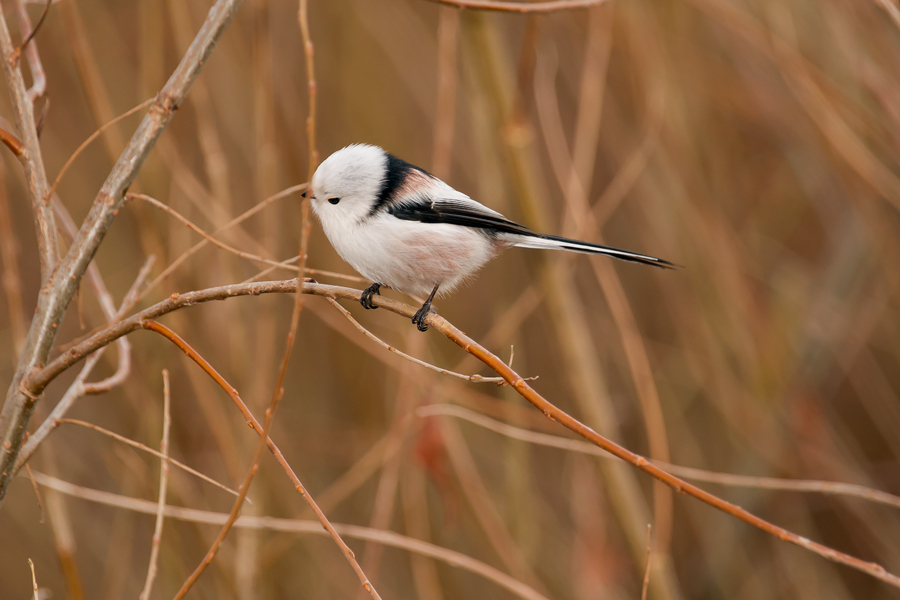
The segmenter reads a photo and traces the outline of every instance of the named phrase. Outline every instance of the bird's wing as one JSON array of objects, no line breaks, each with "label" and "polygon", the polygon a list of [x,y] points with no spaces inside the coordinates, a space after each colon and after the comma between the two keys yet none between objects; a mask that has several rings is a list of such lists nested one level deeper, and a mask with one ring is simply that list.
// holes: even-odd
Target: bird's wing
[{"label": "bird's wing", "polygon": [[538,235],[527,227],[509,220],[502,215],[469,198],[449,199],[433,199],[425,197],[402,199],[387,209],[395,218],[426,223],[441,223],[473,228],[484,229],[488,234],[501,233],[530,236]]},{"label": "bird's wing", "polygon": [[510,245],[528,248],[564,250],[574,252],[609,256],[618,259],[668,269],[673,268],[677,265],[663,259],[606,246],[555,236],[539,234],[524,226],[515,222],[467,197],[447,199],[434,199],[426,196],[405,198],[389,206],[388,212],[397,219],[430,223],[441,223],[480,229],[490,236],[504,235]]}]

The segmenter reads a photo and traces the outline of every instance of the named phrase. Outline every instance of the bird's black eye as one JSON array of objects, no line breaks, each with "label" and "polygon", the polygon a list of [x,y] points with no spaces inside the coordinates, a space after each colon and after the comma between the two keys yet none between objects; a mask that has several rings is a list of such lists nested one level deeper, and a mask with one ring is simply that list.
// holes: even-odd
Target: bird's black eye
[{"label": "bird's black eye", "polygon": [[328,198],[328,202],[333,205],[337,205],[340,202],[341,198],[337,197],[331,197],[333,198]]}]

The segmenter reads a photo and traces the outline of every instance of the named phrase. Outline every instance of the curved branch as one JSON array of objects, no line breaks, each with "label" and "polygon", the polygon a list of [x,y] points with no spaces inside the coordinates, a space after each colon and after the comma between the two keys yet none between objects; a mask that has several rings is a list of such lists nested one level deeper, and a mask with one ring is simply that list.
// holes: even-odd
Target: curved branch
[{"label": "curved branch", "polygon": [[[501,360],[436,313],[430,313],[426,319],[427,324],[438,331],[499,374],[521,395],[550,419],[556,421],[597,446],[643,471],[682,494],[689,495],[784,541],[792,543],[832,561],[859,570],[900,589],[900,577],[888,572],[878,564],[861,560],[796,534],[756,516],[739,506],[724,500],[678,478],[653,465],[645,458],[602,436],[548,401],[528,385],[527,381]],[[189,305],[240,296],[274,293],[296,293],[298,281],[290,280],[225,286],[192,292],[181,295],[173,294],[170,298],[100,332],[74,347],[23,381],[23,393],[36,398],[48,383],[74,363],[125,334],[143,327],[145,321]],[[360,300],[361,290],[308,282],[303,282],[302,293],[337,299]],[[374,296],[373,301],[377,306],[410,319],[418,309],[382,296]]]}]

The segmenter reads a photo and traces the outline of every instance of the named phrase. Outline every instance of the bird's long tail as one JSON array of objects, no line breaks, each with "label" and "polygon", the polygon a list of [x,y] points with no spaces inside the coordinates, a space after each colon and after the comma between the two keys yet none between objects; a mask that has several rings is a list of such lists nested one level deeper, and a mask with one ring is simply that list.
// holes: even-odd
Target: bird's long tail
[{"label": "bird's long tail", "polygon": [[622,260],[644,264],[666,269],[673,269],[676,265],[663,259],[606,246],[554,236],[535,234],[534,236],[518,235],[509,236],[514,246],[528,248],[565,250],[579,253],[605,255]]}]

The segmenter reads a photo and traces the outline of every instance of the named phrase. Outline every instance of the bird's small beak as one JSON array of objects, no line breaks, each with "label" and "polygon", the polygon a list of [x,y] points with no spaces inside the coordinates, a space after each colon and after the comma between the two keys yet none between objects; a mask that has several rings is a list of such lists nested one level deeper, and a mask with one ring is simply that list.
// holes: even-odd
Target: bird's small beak
[{"label": "bird's small beak", "polygon": [[306,190],[301,193],[301,197],[306,198],[308,193],[308,190]]}]

